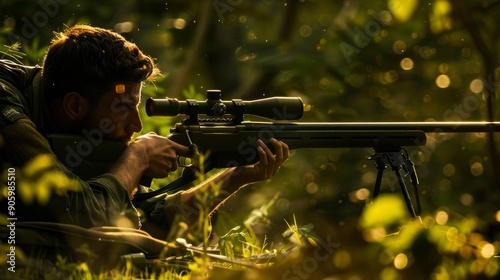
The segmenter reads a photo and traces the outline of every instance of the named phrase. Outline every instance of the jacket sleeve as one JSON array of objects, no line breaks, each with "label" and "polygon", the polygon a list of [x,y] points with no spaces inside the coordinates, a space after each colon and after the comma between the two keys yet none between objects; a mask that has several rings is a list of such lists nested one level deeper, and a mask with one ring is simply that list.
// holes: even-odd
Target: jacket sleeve
[{"label": "jacket sleeve", "polygon": [[3,141],[1,141],[2,145],[2,158],[7,160],[11,164],[18,166],[22,166],[26,163],[34,159],[38,154],[52,154],[52,151],[48,142],[36,129],[34,123],[28,119],[21,118],[16,121],[6,126],[0,131],[0,135]]},{"label": "jacket sleeve", "polygon": [[[139,216],[131,201],[125,188],[115,176],[106,173],[86,181],[82,180],[68,170],[61,164],[55,161],[55,168],[57,172],[62,172],[74,183],[78,185],[77,190],[69,190],[63,194],[52,191],[49,203],[41,204],[34,202],[21,204],[24,208],[19,211],[21,220],[58,222],[69,223],[89,228],[99,226],[118,226],[139,228]],[[20,119],[1,130],[2,142],[8,152],[8,156],[16,162],[20,168],[40,155],[46,154],[54,155],[48,142],[35,128],[33,123],[27,119]],[[10,163],[6,163],[5,168],[11,167]],[[18,188],[27,187],[19,183]],[[39,183],[38,187],[49,187]],[[19,190],[22,192],[27,190]]]}]

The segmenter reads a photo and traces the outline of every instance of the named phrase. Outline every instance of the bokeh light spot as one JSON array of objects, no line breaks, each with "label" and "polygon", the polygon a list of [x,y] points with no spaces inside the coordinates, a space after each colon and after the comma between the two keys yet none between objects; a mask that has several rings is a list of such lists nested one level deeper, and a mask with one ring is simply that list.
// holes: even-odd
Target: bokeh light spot
[{"label": "bokeh light spot", "polygon": [[401,253],[397,255],[394,260],[394,264],[395,268],[400,269],[400,270],[405,268],[407,266],[408,262],[408,258],[405,254]]},{"label": "bokeh light spot", "polygon": [[355,194],[355,197],[359,200],[364,200],[368,199],[369,195],[370,195],[370,191],[369,190],[365,188],[360,188],[362,189],[357,190]]},{"label": "bokeh light spot", "polygon": [[414,65],[414,63],[412,59],[410,58],[403,58],[400,63],[400,67],[404,70],[409,70],[413,69]]},{"label": "bokeh light spot", "polygon": [[455,166],[452,164],[446,164],[443,168],[443,174],[448,177],[450,177],[454,175],[455,173]]},{"label": "bokeh light spot", "polygon": [[447,75],[443,74],[437,77],[435,81],[436,85],[440,88],[445,88],[449,87],[450,83],[450,79]]},{"label": "bokeh light spot", "polygon": [[312,29],[310,25],[302,25],[299,30],[300,35],[303,37],[307,37],[311,36],[312,32]]},{"label": "bokeh light spot", "polygon": [[482,92],[484,90],[484,86],[483,82],[479,79],[474,79],[470,84],[470,86],[469,87],[472,92],[477,94]]},{"label": "bokeh light spot", "polygon": [[483,175],[482,174],[484,170],[483,164],[479,162],[474,162],[471,166],[470,168],[472,175],[477,176]]},{"label": "bokeh light spot", "polygon": [[481,252],[481,256],[485,258],[489,258],[493,257],[495,253],[495,249],[493,245],[489,243],[488,243],[483,246],[482,245]]},{"label": "bokeh light spot", "polygon": [[448,214],[444,211],[438,211],[435,218],[437,224],[442,225],[446,224],[446,223],[448,220]]},{"label": "bokeh light spot", "polygon": [[341,269],[345,269],[350,265],[351,261],[351,257],[350,253],[344,250],[340,250],[334,254],[333,261],[336,267]]},{"label": "bokeh light spot", "polygon": [[308,184],[307,184],[306,188],[307,192],[311,194],[315,194],[318,190],[319,188],[317,184],[313,182],[312,182]]},{"label": "bokeh light spot", "polygon": [[463,205],[467,206],[471,206],[474,200],[474,197],[471,195],[467,193],[465,193],[460,196],[460,201]]},{"label": "bokeh light spot", "polygon": [[396,41],[395,41],[393,45],[393,51],[397,54],[403,54],[406,50],[407,46],[405,42],[400,40]]},{"label": "bokeh light spot", "polygon": [[496,213],[496,216],[495,214],[496,221],[500,222],[500,211],[499,209]]}]

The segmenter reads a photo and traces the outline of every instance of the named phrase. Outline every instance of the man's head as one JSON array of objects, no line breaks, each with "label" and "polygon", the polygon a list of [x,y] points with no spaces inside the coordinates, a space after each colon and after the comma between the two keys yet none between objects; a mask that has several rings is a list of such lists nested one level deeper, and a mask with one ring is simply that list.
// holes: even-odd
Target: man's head
[{"label": "man's head", "polygon": [[99,128],[99,123],[106,118],[112,121],[114,129],[108,133],[104,132],[105,137],[121,140],[142,129],[137,112],[131,112],[126,110],[137,110],[142,82],[155,76],[159,71],[151,57],[143,54],[136,45],[128,41],[122,36],[109,30],[83,25],[76,25],[61,33],[56,34],[50,45],[44,60],[42,74],[44,91],[49,102],[56,111],[55,116],[63,131],[79,132],[83,129],[92,129]]}]

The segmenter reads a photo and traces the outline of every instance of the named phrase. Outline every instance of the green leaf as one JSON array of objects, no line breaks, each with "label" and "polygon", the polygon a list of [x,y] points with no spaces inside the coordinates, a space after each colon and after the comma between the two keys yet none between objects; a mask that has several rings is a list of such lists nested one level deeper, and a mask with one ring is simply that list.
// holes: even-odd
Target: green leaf
[{"label": "green leaf", "polygon": [[390,194],[385,195],[381,195],[374,201],[372,205],[367,206],[364,211],[360,220],[361,226],[365,228],[370,228],[376,226],[389,226],[400,221],[408,216],[407,211],[404,204],[403,199],[400,195]]},{"label": "green leaf", "polygon": [[418,0],[408,0],[404,1],[396,0],[388,0],[388,8],[391,13],[397,20],[401,22],[405,22],[410,19],[416,9],[418,5]]}]

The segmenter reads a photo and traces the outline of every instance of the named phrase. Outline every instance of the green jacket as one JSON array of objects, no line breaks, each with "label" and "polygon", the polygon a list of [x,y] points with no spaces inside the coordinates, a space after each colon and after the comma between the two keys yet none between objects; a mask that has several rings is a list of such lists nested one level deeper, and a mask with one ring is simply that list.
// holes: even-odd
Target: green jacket
[{"label": "green jacket", "polygon": [[[49,133],[55,131],[54,122],[51,118],[41,87],[41,68],[37,66],[25,66],[6,60],[0,60],[0,162],[3,170],[10,168],[21,168],[41,154],[54,155],[53,149],[46,138]],[[132,203],[124,186],[111,174],[105,173],[90,179],[83,180],[69,170],[58,160],[54,168],[64,173],[78,183],[80,191],[68,191],[64,194],[52,193],[48,204],[37,204],[36,200],[30,203],[23,201],[18,197],[16,203],[16,213],[18,220],[29,221],[42,221],[68,223],[86,227],[124,225],[124,219],[128,220],[127,225],[137,228],[141,226],[139,213]],[[180,202],[180,193],[172,195],[164,195],[156,206],[150,208],[156,214],[144,213],[143,217],[148,217],[150,222],[156,223],[158,227],[167,230],[177,214],[181,213]],[[1,212],[5,211],[6,206],[2,205]],[[142,188],[143,193],[149,188]],[[19,183],[16,190],[19,194]]]}]

